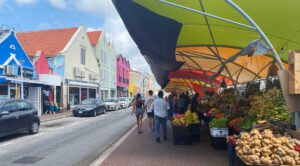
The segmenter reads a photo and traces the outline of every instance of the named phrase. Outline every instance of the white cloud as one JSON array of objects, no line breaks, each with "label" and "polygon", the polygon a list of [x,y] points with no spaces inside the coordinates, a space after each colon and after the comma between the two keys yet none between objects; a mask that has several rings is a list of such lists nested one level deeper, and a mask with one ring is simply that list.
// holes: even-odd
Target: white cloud
[{"label": "white cloud", "polygon": [[105,22],[103,27],[107,34],[108,39],[114,41],[117,52],[122,53],[130,62],[132,67],[138,69],[139,71],[151,73],[150,68],[143,56],[141,55],[139,50],[137,46],[129,34],[120,17],[118,15],[115,17],[108,17]]},{"label": "white cloud", "polygon": [[68,6],[68,2],[69,2],[71,1],[63,0],[48,0],[49,3],[54,7],[62,10],[67,8]]},{"label": "white cloud", "polygon": [[87,31],[99,30],[100,29],[106,31],[108,39],[112,40],[114,43],[118,53],[122,53],[125,57],[129,59],[132,67],[144,72],[152,73],[149,66],[142,55],[140,53],[138,48],[127,31],[111,0],[48,0],[52,6],[61,9],[70,9],[79,11],[90,15],[99,16],[105,18],[105,22],[101,28],[88,28]]},{"label": "white cloud", "polygon": [[87,27],[87,31],[86,29],[87,32],[94,31],[102,31],[104,29],[100,28],[97,28]]},{"label": "white cloud", "polygon": [[83,12],[94,15],[99,16],[108,16],[117,15],[117,12],[116,12],[114,7],[111,1],[112,0],[74,0],[73,7],[74,8],[82,12]]},{"label": "white cloud", "polygon": [[98,16],[108,16],[117,15],[117,13],[111,1],[112,0],[48,0],[49,3],[54,7],[62,10],[65,9],[70,9],[75,10],[88,14]]},{"label": "white cloud", "polygon": [[24,4],[33,4],[37,2],[37,0],[16,0],[17,3],[21,5]]},{"label": "white cloud", "polygon": [[94,30],[105,29],[108,39],[114,42],[116,49],[118,53],[122,53],[130,62],[132,67],[137,69],[140,71],[145,72],[152,73],[148,64],[144,58],[141,54],[137,46],[129,34],[123,22],[112,3],[111,0],[102,0],[100,3],[100,0],[76,0],[75,7],[76,9],[89,14],[97,15],[105,17],[105,22],[101,28],[88,28],[88,31]]}]

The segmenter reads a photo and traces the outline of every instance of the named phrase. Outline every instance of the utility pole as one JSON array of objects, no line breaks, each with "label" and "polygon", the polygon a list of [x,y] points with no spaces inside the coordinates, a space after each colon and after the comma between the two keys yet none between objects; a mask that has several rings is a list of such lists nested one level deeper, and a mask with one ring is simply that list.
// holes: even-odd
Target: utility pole
[{"label": "utility pole", "polygon": [[23,64],[21,64],[21,99],[24,99],[24,90],[23,77]]},{"label": "utility pole", "polygon": [[23,71],[23,66],[24,60],[22,57],[20,60],[20,69],[21,83],[21,99],[24,99],[24,86]]}]

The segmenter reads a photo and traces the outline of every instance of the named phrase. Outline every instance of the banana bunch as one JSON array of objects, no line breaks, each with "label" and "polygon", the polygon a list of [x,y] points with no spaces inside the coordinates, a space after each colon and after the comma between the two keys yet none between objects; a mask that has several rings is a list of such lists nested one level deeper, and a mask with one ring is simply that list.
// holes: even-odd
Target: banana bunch
[{"label": "banana bunch", "polygon": [[197,113],[193,112],[192,114],[191,110],[187,110],[185,114],[186,126],[187,126],[191,124],[199,124],[200,123]]},{"label": "banana bunch", "polygon": [[176,126],[185,126],[186,122],[185,123],[185,119],[183,116],[182,118],[174,119],[173,121],[173,125]]}]

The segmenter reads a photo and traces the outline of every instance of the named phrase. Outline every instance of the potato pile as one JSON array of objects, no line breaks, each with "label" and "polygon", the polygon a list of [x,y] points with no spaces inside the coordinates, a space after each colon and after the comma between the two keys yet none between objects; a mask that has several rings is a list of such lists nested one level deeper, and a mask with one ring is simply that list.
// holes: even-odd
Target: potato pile
[{"label": "potato pile", "polygon": [[294,145],[298,144],[299,141],[285,136],[274,136],[271,130],[267,129],[260,133],[258,129],[254,129],[249,133],[242,133],[240,137],[236,143],[236,152],[241,159],[245,162],[252,165],[300,165],[300,161],[299,152],[294,150]]}]

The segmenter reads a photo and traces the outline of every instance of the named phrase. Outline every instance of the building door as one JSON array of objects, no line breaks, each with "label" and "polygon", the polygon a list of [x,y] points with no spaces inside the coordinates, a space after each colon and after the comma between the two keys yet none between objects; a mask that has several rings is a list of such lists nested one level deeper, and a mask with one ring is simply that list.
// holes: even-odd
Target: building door
[{"label": "building door", "polygon": [[37,110],[39,115],[41,115],[42,111],[42,106],[41,91],[41,87],[28,87],[28,95],[27,100],[29,100]]},{"label": "building door", "polygon": [[114,98],[115,98],[115,90],[111,90],[111,96],[109,97]]},{"label": "building door", "polygon": [[17,95],[17,88],[15,87],[9,87],[9,98],[15,98],[13,99],[18,98],[19,98],[19,95]]},{"label": "building door", "polygon": [[70,87],[69,90],[69,102],[70,106],[76,105],[79,104],[80,101],[79,98],[80,100],[79,96],[80,98],[79,93],[79,88],[77,87]]},{"label": "building door", "polygon": [[109,98],[109,94],[107,93],[109,93],[108,90],[105,90],[105,100]]},{"label": "building door", "polygon": [[81,100],[79,101],[82,101],[88,98],[88,89],[86,88],[81,88]]},{"label": "building door", "polygon": [[89,89],[89,98],[95,99],[96,97],[96,89]]}]

